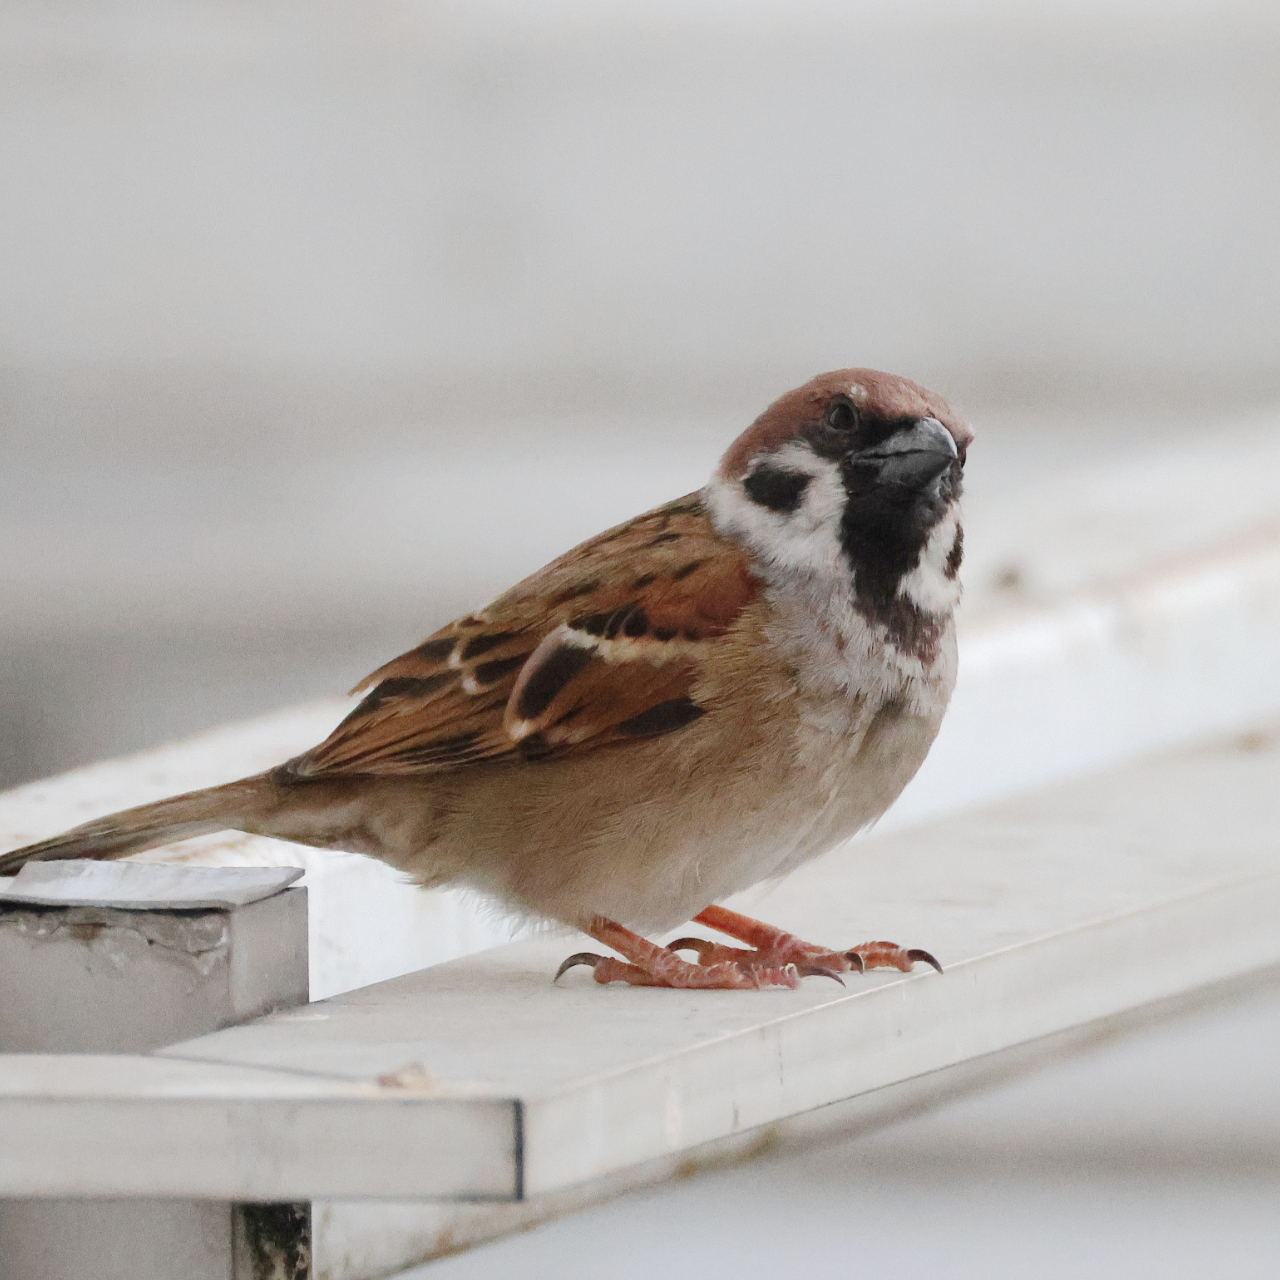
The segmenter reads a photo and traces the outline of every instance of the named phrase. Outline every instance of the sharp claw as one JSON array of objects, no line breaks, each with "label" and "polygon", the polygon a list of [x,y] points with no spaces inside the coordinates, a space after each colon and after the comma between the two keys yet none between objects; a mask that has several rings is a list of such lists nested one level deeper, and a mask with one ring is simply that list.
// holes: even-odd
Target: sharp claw
[{"label": "sharp claw", "polygon": [[932,967],[940,974],[944,972],[942,967],[935,957],[927,951],[922,949],[912,949],[907,952],[907,958],[913,962],[918,961],[922,961],[928,964]]},{"label": "sharp claw", "polygon": [[824,976],[833,979],[842,986],[846,985],[841,976],[835,971],[825,967],[813,966],[804,966],[796,968],[800,977],[817,976]]},{"label": "sharp claw", "polygon": [[594,970],[595,966],[605,958],[593,953],[581,952],[570,956],[562,963],[553,979],[553,984],[558,981],[563,974],[571,968],[580,965],[590,966]]},{"label": "sharp claw", "polygon": [[704,955],[710,950],[714,948],[715,944],[706,939],[694,937],[685,937],[666,944],[668,950],[675,952],[683,950],[693,950],[700,956]]},{"label": "sharp claw", "polygon": [[851,970],[855,970],[859,973],[865,973],[865,966],[861,956],[855,949],[845,953],[845,957],[850,963]]}]

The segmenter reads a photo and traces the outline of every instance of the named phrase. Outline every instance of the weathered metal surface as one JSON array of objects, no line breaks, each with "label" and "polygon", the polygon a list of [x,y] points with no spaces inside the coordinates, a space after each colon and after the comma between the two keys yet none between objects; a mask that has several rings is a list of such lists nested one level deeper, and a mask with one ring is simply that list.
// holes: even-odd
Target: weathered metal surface
[{"label": "weathered metal surface", "polygon": [[[1272,818],[1280,752],[1275,736],[1261,733],[1124,769],[960,818],[862,841],[806,869],[753,908],[799,933],[837,944],[881,935],[934,950],[948,971],[809,982],[800,992],[723,993],[601,988],[576,973],[552,986],[556,962],[581,943],[570,935],[519,943],[169,1047],[151,1058],[43,1059],[0,1057],[0,1192],[38,1180],[45,1193],[209,1195],[240,1199],[508,1199],[557,1192],[791,1116],[1280,961],[1280,853]],[[136,1155],[127,1165],[115,1158],[122,1132]]]},{"label": "weathered metal surface", "polygon": [[307,998],[307,895],[304,889],[289,890],[233,909],[146,911],[106,906],[35,906],[0,902],[0,1052],[142,1052],[280,1008],[304,1003]]}]

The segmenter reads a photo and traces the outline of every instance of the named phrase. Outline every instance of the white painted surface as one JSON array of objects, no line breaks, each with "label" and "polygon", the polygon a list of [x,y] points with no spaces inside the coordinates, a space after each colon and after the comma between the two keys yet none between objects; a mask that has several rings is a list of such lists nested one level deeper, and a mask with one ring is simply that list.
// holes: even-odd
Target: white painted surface
[{"label": "white painted surface", "polygon": [[[983,1280],[1034,1277],[1038,1280],[1273,1280],[1280,1251],[1280,1103],[1274,1083],[1280,1070],[1280,973],[1274,969],[1232,989],[1217,988],[1201,1002],[1099,1029],[1072,1045],[948,1089],[955,1072],[938,1073],[892,1113],[837,1108],[809,1128],[775,1127],[755,1149],[703,1163],[696,1177],[678,1176],[525,1233],[509,1220],[510,1238],[413,1270],[414,1280],[482,1280],[521,1276],[549,1280],[597,1280],[603,1256],[614,1280],[709,1274],[761,1280],[802,1272],[815,1277],[878,1276],[909,1280]],[[321,1233],[319,1280],[351,1280],[396,1269],[380,1262],[392,1233],[366,1230],[344,1250],[329,1250]],[[495,1207],[473,1206],[435,1224],[464,1247]],[[349,1204],[342,1210],[372,1219],[374,1207]],[[418,1239],[425,1257],[434,1238],[424,1229]]]},{"label": "white painted surface", "polygon": [[449,1091],[392,1089],[322,1076],[131,1056],[0,1054],[0,1118],[6,1137],[0,1152],[0,1196],[124,1196],[295,1201],[316,1195],[511,1198],[515,1193],[513,1104],[507,1099],[449,1097]]},{"label": "white painted surface", "polygon": [[[0,1189],[42,1192],[329,1199],[507,1196],[550,1193],[1230,976],[1280,961],[1280,851],[1272,820],[1280,741],[1274,734],[1129,767],[965,817],[859,843],[799,873],[763,902],[745,903],[786,927],[833,944],[882,935],[935,950],[948,973],[866,977],[845,989],[813,979],[798,993],[675,992],[596,986],[576,972],[552,987],[554,965],[583,941],[567,936],[522,942],[169,1048],[155,1059],[0,1059],[0,1117],[6,1134]],[[515,1158],[513,1103],[520,1100],[522,1163]],[[124,1131],[137,1157],[123,1168],[115,1153]]]},{"label": "white painted surface", "polygon": [[135,862],[97,862],[73,859],[29,863],[14,877],[0,877],[0,902],[49,906],[98,906],[126,910],[216,909],[242,906],[273,896],[300,878],[303,873],[296,868],[200,867],[165,865],[142,866]]}]

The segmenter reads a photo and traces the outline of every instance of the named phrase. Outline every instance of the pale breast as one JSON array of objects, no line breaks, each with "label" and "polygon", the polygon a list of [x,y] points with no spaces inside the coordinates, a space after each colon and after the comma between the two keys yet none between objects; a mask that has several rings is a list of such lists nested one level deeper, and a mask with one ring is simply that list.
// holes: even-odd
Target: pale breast
[{"label": "pale breast", "polygon": [[767,590],[743,611],[712,664],[706,664],[691,696],[707,713],[680,731],[628,746],[512,770],[470,770],[441,779],[438,799],[444,816],[428,857],[413,856],[398,863],[426,879],[427,865],[450,865],[453,877],[526,912],[574,923],[602,915],[647,931],[681,924],[711,903],[778,875],[833,847],[882,814],[919,766],[937,729],[954,672],[954,645],[926,672],[919,661],[891,652],[863,619],[845,615],[838,602],[789,589]]},{"label": "pale breast", "polygon": [[956,680],[956,653],[953,622],[945,618],[935,652],[928,659],[897,649],[883,625],[869,621],[852,606],[851,592],[823,591],[816,583],[789,584],[766,591],[772,608],[771,635],[794,675],[798,695],[794,788],[806,794],[814,815],[806,836],[791,849],[779,870],[787,871],[843,841],[879,818],[892,804],[923,761],[938,730]]}]

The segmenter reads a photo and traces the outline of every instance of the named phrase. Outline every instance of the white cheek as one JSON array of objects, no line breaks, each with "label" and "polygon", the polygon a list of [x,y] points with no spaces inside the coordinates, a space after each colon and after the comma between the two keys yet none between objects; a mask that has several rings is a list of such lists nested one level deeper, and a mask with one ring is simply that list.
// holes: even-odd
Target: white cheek
[{"label": "white cheek", "polygon": [[915,568],[902,578],[897,594],[905,597],[925,613],[936,615],[944,614],[955,608],[960,599],[961,587],[957,576],[947,577],[947,562],[953,550],[959,529],[959,509],[954,505],[932,531]]},{"label": "white cheek", "polygon": [[791,512],[773,511],[749,499],[740,483],[715,477],[702,493],[718,530],[740,540],[767,566],[848,582],[852,573],[839,542],[840,522],[846,498],[837,465],[818,458],[804,446],[786,445],[771,456],[770,464],[811,477],[797,509]]}]

